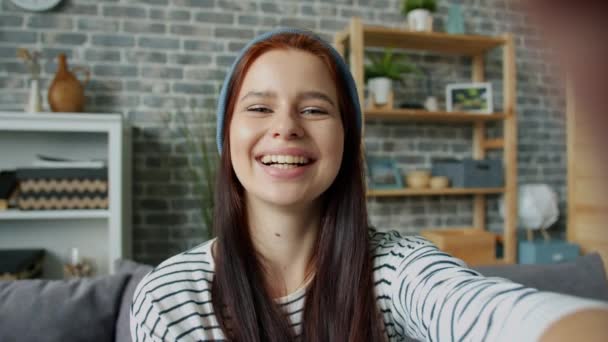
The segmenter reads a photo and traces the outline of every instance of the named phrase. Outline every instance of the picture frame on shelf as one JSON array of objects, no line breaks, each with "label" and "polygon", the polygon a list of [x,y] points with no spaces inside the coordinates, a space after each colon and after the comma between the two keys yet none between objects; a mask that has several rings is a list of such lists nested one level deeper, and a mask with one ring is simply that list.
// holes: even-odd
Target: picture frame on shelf
[{"label": "picture frame on shelf", "polygon": [[368,187],[371,189],[399,189],[403,188],[403,183],[401,175],[396,165],[395,161],[389,158],[381,157],[369,157],[367,160],[367,175]]},{"label": "picture frame on shelf", "polygon": [[458,83],[448,84],[446,87],[446,112],[464,112],[482,114],[492,114],[494,109],[493,107],[492,84],[488,82],[474,82],[470,83]]}]

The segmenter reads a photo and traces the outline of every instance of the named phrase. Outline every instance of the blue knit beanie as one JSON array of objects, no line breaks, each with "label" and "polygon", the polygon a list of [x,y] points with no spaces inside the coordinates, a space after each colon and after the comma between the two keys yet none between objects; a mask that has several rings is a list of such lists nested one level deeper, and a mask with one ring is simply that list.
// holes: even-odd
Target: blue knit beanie
[{"label": "blue knit beanie", "polygon": [[228,87],[234,73],[235,67],[237,66],[244,55],[253,45],[279,34],[289,33],[298,34],[304,34],[322,43],[330,52],[337,66],[339,77],[342,77],[347,88],[346,92],[350,97],[354,105],[358,128],[361,129],[362,123],[362,115],[358,96],[356,86],[349,69],[342,57],[331,45],[312,32],[305,30],[293,28],[278,28],[260,35],[255,38],[251,41],[242,49],[234,62],[225,78],[223,85],[220,92],[217,109],[217,128],[216,135],[217,147],[220,154],[222,153],[223,139],[222,135],[228,100]]}]

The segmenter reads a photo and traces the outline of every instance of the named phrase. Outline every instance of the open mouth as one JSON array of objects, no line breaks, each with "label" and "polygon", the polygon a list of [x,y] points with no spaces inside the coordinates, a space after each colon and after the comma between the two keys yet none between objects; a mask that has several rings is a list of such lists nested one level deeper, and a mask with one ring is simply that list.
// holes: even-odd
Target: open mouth
[{"label": "open mouth", "polygon": [[305,166],[312,164],[315,161],[306,157],[301,156],[281,155],[265,155],[258,158],[258,161],[264,165],[275,168],[280,169],[292,169]]}]

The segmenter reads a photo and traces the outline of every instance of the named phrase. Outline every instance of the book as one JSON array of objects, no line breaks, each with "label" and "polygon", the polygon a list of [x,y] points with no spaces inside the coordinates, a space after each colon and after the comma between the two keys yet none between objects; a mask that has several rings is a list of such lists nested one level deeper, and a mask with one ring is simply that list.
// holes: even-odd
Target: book
[{"label": "book", "polygon": [[17,186],[17,182],[16,173],[14,170],[5,170],[0,172],[0,210],[4,210],[8,209],[8,205],[9,199],[15,190]]},{"label": "book", "polygon": [[33,167],[38,168],[103,168],[107,166],[107,161],[99,159],[83,160],[79,160],[57,157],[38,154],[36,160],[32,164]]},{"label": "book", "polygon": [[45,249],[2,249],[0,252],[0,279],[7,280],[29,279],[39,277],[42,272],[42,264],[45,254]]}]

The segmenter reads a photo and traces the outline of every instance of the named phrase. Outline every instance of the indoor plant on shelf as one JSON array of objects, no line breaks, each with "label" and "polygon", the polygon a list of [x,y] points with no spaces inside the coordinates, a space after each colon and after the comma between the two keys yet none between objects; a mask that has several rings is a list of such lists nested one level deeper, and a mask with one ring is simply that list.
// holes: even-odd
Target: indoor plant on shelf
[{"label": "indoor plant on shelf", "polygon": [[[205,230],[203,238],[208,240],[214,237],[213,230],[214,194],[216,172],[219,165],[220,159],[216,149],[215,139],[206,139],[203,135],[203,130],[204,122],[208,122],[211,115],[208,111],[191,108],[189,111],[178,109],[174,111],[163,115],[163,120],[167,128],[179,137],[183,138],[185,145],[185,152],[188,156],[188,161],[185,167],[196,190],[196,196],[200,201],[198,208]],[[172,167],[179,167],[176,165],[169,165]]]},{"label": "indoor plant on shelf", "polygon": [[408,29],[414,31],[432,31],[433,27],[433,20],[432,13],[436,11],[436,0],[403,0],[402,5],[402,13],[406,18]]},{"label": "indoor plant on shelf", "polygon": [[40,92],[40,75],[41,69],[39,60],[41,54],[37,51],[30,51],[24,48],[19,48],[17,51],[17,57],[23,60],[30,74],[30,85],[29,100],[25,107],[25,112],[34,113],[42,111],[42,98]]},{"label": "indoor plant on shelf", "polygon": [[383,56],[368,54],[368,58],[372,62],[365,65],[365,77],[367,84],[367,88],[370,93],[370,101],[376,105],[384,105],[390,102],[389,96],[392,92],[392,81],[400,81],[403,74],[420,72],[415,66],[408,61],[406,56],[395,57],[391,49],[386,49]]}]

